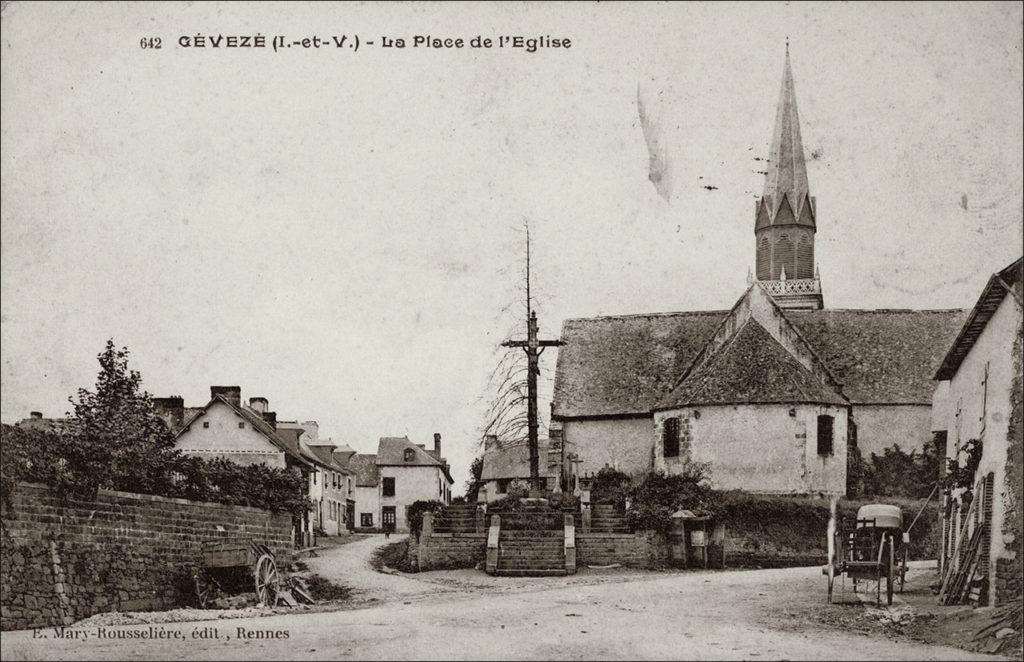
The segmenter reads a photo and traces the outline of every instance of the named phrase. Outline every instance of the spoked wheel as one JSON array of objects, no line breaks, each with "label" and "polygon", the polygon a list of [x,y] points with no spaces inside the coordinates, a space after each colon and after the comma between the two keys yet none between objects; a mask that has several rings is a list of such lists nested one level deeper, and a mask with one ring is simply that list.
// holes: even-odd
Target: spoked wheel
[{"label": "spoked wheel", "polygon": [[896,568],[896,563],[893,537],[890,535],[887,542],[888,552],[888,557],[886,585],[886,589],[887,605],[892,605]]},{"label": "spoked wheel", "polygon": [[264,554],[257,561],[254,570],[255,589],[259,604],[272,607],[276,605],[279,588],[279,578],[275,561],[271,556]]},{"label": "spoked wheel", "polygon": [[198,570],[194,576],[194,580],[196,600],[198,607],[205,610],[213,600],[216,590],[216,588],[214,584],[203,570]]}]

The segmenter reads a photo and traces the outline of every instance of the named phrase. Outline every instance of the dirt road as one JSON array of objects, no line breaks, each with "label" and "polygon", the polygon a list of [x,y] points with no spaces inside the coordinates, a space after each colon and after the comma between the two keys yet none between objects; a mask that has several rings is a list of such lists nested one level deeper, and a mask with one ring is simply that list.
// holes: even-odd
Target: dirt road
[{"label": "dirt road", "polygon": [[[574,579],[518,580],[504,591],[485,588],[489,578],[472,588],[465,582],[444,583],[444,573],[427,573],[413,577],[380,576],[364,569],[363,561],[379,540],[351,544],[343,558],[320,558],[311,565],[324,574],[346,570],[352,586],[370,597],[395,597],[387,603],[349,611],[153,626],[174,639],[111,638],[154,634],[145,626],[112,627],[102,632],[90,627],[77,635],[83,639],[55,638],[55,631],[5,633],[0,644],[3,659],[328,659],[343,658],[398,659],[792,659],[996,659],[951,648],[901,642],[834,629],[804,627],[787,617],[787,608],[808,609],[823,601],[823,582],[818,568],[641,574],[602,578],[583,573]],[[217,639],[195,637],[217,633]],[[842,608],[864,609],[854,604]]]}]

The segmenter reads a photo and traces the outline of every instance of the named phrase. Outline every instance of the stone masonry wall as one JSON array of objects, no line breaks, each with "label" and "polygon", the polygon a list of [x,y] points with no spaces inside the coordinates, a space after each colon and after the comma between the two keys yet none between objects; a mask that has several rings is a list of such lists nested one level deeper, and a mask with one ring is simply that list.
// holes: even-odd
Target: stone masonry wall
[{"label": "stone masonry wall", "polygon": [[0,522],[0,626],[2,630],[65,625],[99,612],[155,610],[181,604],[192,589],[192,569],[202,561],[201,546],[204,541],[236,536],[252,537],[272,547],[281,566],[291,562],[291,516],[258,509],[101,490],[95,501],[63,501],[43,486],[20,484],[15,491],[10,505],[4,505]]},{"label": "stone masonry wall", "polygon": [[419,571],[464,568],[473,568],[486,560],[487,533],[434,533],[421,536],[419,544],[410,547],[416,547]]},{"label": "stone masonry wall", "polygon": [[606,533],[584,533],[577,530],[576,535],[577,565],[581,567],[588,565],[609,565],[618,563],[630,567],[653,568],[667,563],[669,549],[664,536],[651,532],[641,532],[624,534]]}]

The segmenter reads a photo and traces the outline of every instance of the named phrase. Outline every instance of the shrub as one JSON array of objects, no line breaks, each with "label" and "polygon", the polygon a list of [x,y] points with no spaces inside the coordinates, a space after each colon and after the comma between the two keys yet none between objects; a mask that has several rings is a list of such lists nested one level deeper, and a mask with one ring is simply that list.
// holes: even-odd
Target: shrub
[{"label": "shrub", "polygon": [[614,504],[623,507],[628,496],[631,486],[631,479],[629,475],[606,465],[593,476],[591,487],[591,503],[608,504]]},{"label": "shrub", "polygon": [[444,508],[445,504],[436,500],[418,500],[411,504],[407,510],[407,520],[409,525],[410,531],[418,541],[422,529],[423,515],[427,512],[436,512]]},{"label": "shrub", "polygon": [[696,514],[706,513],[712,505],[712,493],[707,484],[709,470],[708,465],[690,462],[682,466],[678,473],[653,472],[645,475],[641,482],[630,489],[626,514],[628,524],[635,530],[646,530],[665,531],[671,526],[671,515],[678,510],[683,509],[691,510]]}]

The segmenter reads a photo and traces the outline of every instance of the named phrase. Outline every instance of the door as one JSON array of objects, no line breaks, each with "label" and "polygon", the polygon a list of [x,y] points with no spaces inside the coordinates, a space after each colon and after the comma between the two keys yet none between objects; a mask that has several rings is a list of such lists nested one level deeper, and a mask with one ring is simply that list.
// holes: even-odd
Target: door
[{"label": "door", "polygon": [[348,530],[351,531],[354,529],[355,513],[355,509],[354,504],[351,500],[346,503],[346,525]]},{"label": "door", "polygon": [[382,510],[382,523],[385,530],[394,531],[396,526],[396,507],[392,506],[385,506]]}]

